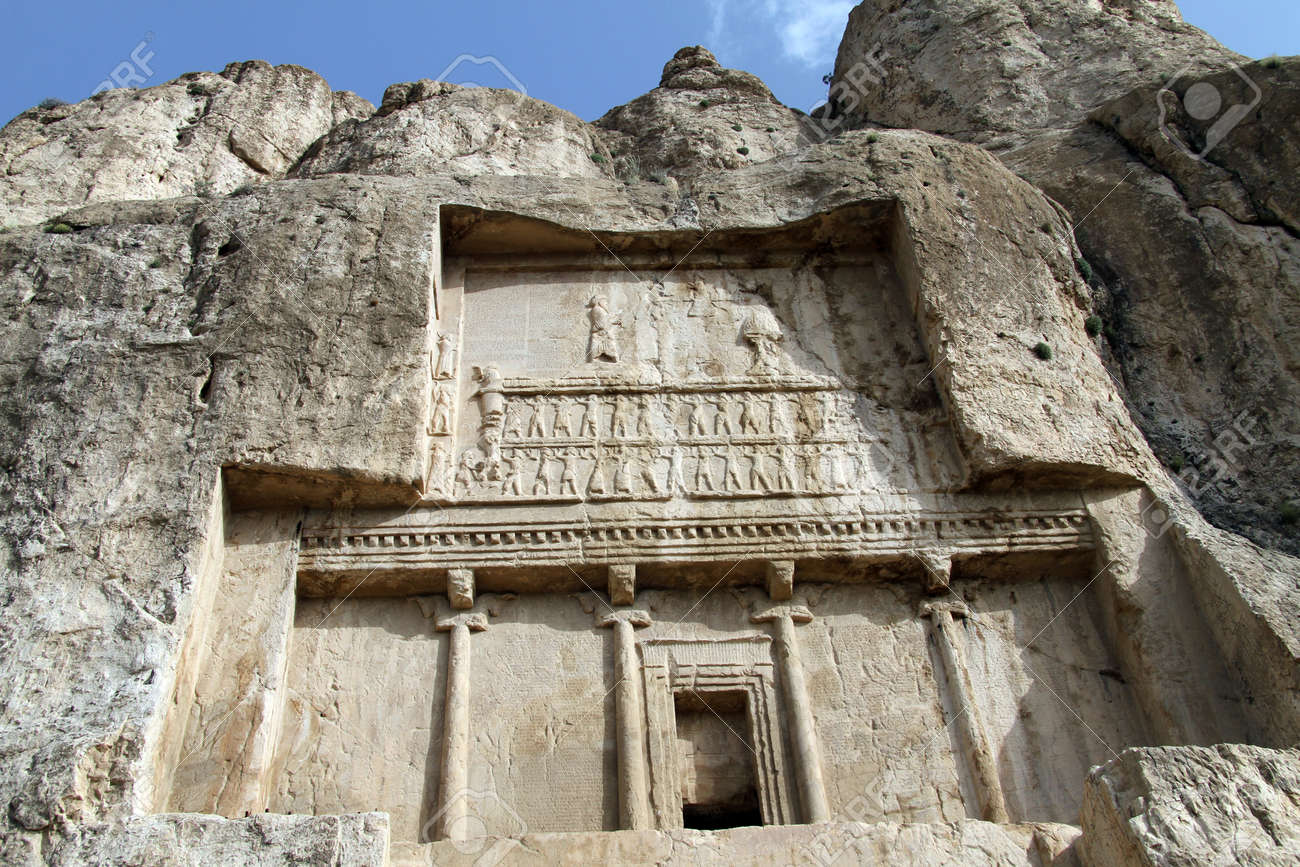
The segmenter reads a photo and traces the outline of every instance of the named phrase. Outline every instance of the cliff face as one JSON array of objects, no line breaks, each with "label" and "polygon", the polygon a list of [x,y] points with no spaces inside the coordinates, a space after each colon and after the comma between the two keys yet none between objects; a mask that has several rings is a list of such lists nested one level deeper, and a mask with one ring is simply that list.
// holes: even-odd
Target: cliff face
[{"label": "cliff face", "polygon": [[[516,93],[421,81],[391,86],[378,110],[305,70],[255,62],[19,116],[0,132],[0,467],[0,563],[4,602],[0,650],[10,662],[0,724],[0,799],[8,805],[5,858],[75,862],[126,845],[146,859],[186,840],[186,859],[261,846],[380,862],[387,837],[381,818],[267,820],[267,828],[141,815],[162,809],[153,782],[167,745],[166,720],[205,575],[220,567],[223,516],[232,508],[221,474],[250,470],[278,480],[280,498],[307,505],[415,501],[424,482],[431,288],[439,279],[439,206],[460,204],[523,214],[585,231],[627,232],[775,226],[860,200],[892,208],[912,314],[962,457],[963,490],[1152,488],[1171,514],[1169,535],[1144,533],[1150,491],[1089,506],[1109,540],[1104,572],[1128,658],[1157,703],[1174,591],[1198,601],[1212,625],[1204,640],[1260,701],[1250,722],[1260,744],[1291,743],[1298,732],[1295,561],[1206,526],[1161,470],[1238,425],[1254,440],[1236,453],[1228,481],[1192,490],[1193,500],[1215,522],[1273,547],[1295,548],[1278,510],[1300,479],[1292,334],[1299,319],[1294,62],[1242,68],[1261,91],[1260,107],[1199,162],[1162,135],[1151,109],[1163,67],[1193,61],[1208,70],[1235,57],[1180,20],[1172,2],[868,2],[854,10],[836,68],[840,82],[878,42],[893,57],[882,89],[868,91],[852,122],[914,129],[852,130],[809,146],[801,119],[750,74],[721,68],[703,48],[684,49],[666,65],[660,87],[592,123]],[[1226,89],[1237,73],[1221,69],[1201,77]],[[1092,339],[1084,322],[1097,310],[1107,333]]]},{"label": "cliff face", "polygon": [[[988,145],[1008,166],[1066,207],[1091,276],[1094,308],[1105,323],[1101,347],[1136,419],[1156,453],[1211,521],[1272,547],[1300,551],[1290,503],[1300,489],[1300,454],[1295,447],[1297,391],[1294,341],[1300,280],[1295,209],[1300,62],[1292,58],[1250,63],[1182,20],[1174,3],[1163,0],[1033,3],[974,0],[909,3],[864,2],[854,10],[836,63],[836,84],[853,122],[924,129]],[[874,80],[849,71],[885,54],[884,76]]]}]

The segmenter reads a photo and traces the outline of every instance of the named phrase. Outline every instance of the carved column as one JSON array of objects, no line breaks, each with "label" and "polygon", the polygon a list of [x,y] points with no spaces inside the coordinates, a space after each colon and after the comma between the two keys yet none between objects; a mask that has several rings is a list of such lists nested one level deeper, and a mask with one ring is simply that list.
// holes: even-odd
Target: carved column
[{"label": "carved column", "polygon": [[796,605],[775,605],[751,616],[754,623],[772,622],[775,626],[776,650],[781,666],[788,715],[792,723],[793,744],[796,754],[796,771],[806,822],[813,823],[830,821],[830,815],[822,773],[820,754],[810,699],[805,680],[794,626],[795,622],[809,622],[814,618],[807,607]]},{"label": "carved column", "polygon": [[646,768],[645,719],[642,697],[642,685],[635,644],[634,628],[650,626],[650,615],[644,610],[613,610],[607,608],[596,615],[596,626],[603,628],[614,626],[616,641],[615,664],[618,747],[618,762],[620,825],[623,829],[642,830],[652,828],[648,792],[648,777]]},{"label": "carved column", "polygon": [[450,632],[443,728],[444,734],[439,796],[440,800],[438,838],[452,840],[463,839],[467,809],[465,794],[468,785],[470,690],[470,631],[480,632],[487,628],[487,615],[480,613],[460,613],[436,620],[436,630]]},{"label": "carved column", "polygon": [[970,612],[965,604],[956,599],[925,602],[921,609],[921,616],[929,620],[931,638],[939,652],[949,693],[949,704],[955,709],[958,737],[974,783],[981,818],[987,821],[1006,823],[1009,819],[994,757],[981,722],[965,660],[954,640],[955,618],[966,618]]}]

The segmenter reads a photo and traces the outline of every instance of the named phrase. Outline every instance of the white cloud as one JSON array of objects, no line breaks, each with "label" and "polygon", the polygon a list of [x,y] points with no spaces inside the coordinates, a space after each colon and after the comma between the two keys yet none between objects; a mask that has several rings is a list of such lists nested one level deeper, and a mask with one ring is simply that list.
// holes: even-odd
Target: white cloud
[{"label": "white cloud", "polygon": [[766,0],[765,11],[777,30],[787,56],[811,67],[823,65],[833,61],[847,23],[848,14],[855,4],[840,0]]},{"label": "white cloud", "polygon": [[[855,3],[844,0],[765,0],[757,10],[759,23],[773,29],[781,43],[786,56],[809,67],[828,67],[832,64],[847,22],[848,15]],[[709,44],[716,52],[725,49],[735,43],[734,33],[729,32],[728,23],[735,27],[741,22],[728,22],[730,0],[706,0],[710,15],[708,35]]]}]

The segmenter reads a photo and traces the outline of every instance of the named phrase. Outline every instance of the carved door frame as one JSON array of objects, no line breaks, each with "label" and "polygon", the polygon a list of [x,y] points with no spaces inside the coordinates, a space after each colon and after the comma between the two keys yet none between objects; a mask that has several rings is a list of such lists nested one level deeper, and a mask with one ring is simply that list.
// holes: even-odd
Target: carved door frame
[{"label": "carved door frame", "polygon": [[683,809],[677,751],[676,694],[691,691],[702,694],[743,692],[745,699],[750,741],[753,746],[755,779],[763,824],[780,825],[794,822],[794,799],[782,733],[779,698],[775,687],[770,635],[755,633],[731,638],[694,640],[651,638],[638,643],[644,679],[650,798],[656,829],[683,828]]}]

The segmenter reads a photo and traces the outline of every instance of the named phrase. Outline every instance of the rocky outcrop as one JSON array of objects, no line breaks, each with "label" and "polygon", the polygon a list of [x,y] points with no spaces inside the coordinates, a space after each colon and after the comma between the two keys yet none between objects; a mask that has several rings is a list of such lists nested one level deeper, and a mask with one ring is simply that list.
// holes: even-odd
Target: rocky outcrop
[{"label": "rocky outcrop", "polygon": [[1238,744],[1212,747],[1164,747],[1129,749],[1108,764],[1094,769],[1086,782],[1082,821],[1081,855],[1087,865],[1186,865],[1219,864],[1288,865],[1300,861],[1300,750],[1268,750]]},{"label": "rocky outcrop", "polygon": [[721,67],[709,51],[699,46],[681,49],[665,66],[659,87],[625,105],[613,109],[594,123],[605,133],[618,175],[630,179],[688,178],[707,170],[734,169],[794,151],[799,141],[801,114],[778,103],[766,86],[753,74]]},{"label": "rocky outcrop", "polygon": [[456,175],[464,176],[537,174],[565,178],[596,178],[608,176],[609,157],[592,128],[572,114],[514,91],[423,80],[389,86],[378,111],[370,118],[339,125],[313,149],[296,171],[298,177],[315,177],[337,173],[375,174],[401,176]]},{"label": "rocky outcrop", "polygon": [[350,92],[332,92],[323,78],[301,67],[253,61],[228,65],[221,73],[194,72],[159,86],[141,90],[111,89],[77,104],[30,109],[0,129],[0,225],[9,226],[37,223],[84,203],[228,194],[242,184],[283,176],[300,158],[308,146],[342,120],[369,116],[374,106]]},{"label": "rocky outcrop", "polygon": [[[932,0],[902,6],[868,1],[855,8],[838,58],[835,87],[856,122],[922,128],[990,145],[1009,166],[1063,204],[1070,213],[1104,329],[1098,343],[1153,449],[1209,519],[1266,545],[1300,552],[1291,501],[1300,487],[1300,454],[1295,447],[1297,385],[1292,347],[1300,287],[1300,254],[1296,217],[1298,60],[1247,63],[1183,21],[1168,0],[1031,4],[1006,0]],[[850,75],[850,69],[884,53],[884,77]]]},{"label": "rocky outcrop", "polygon": [[[982,144],[1015,134],[1074,125],[1091,109],[1138,86],[1183,69],[1194,75],[1242,59],[1200,30],[1184,22],[1173,0],[1046,0],[924,0],[902,3],[892,0],[866,0],[853,9],[836,60],[832,93],[841,109],[860,122],[923,129]],[[883,69],[884,76],[863,74]]]}]

